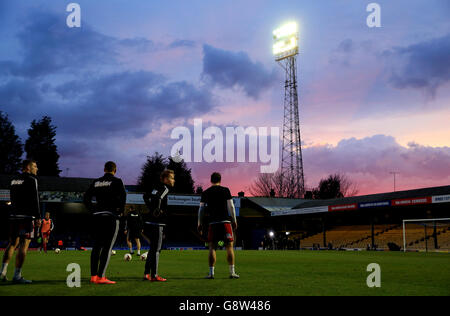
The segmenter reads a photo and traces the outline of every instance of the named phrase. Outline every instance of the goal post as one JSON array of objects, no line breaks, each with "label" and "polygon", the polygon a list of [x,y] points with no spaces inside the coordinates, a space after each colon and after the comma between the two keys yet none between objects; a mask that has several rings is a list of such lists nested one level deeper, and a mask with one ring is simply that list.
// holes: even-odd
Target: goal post
[{"label": "goal post", "polygon": [[424,251],[428,252],[429,250],[442,251],[450,251],[450,218],[436,218],[434,219],[413,219],[403,220],[403,252],[412,251]]}]

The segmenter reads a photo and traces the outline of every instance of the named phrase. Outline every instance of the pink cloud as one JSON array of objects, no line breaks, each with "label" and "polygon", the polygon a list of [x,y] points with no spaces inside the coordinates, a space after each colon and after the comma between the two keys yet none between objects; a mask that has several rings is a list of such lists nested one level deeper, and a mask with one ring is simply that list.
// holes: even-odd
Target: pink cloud
[{"label": "pink cloud", "polygon": [[407,146],[399,145],[394,137],[382,135],[377,135],[360,139],[353,138],[341,140],[336,146],[324,145],[311,147],[304,150],[305,172],[310,180],[310,185],[315,186],[321,178],[325,177],[329,174],[339,172],[344,173],[353,181],[357,183],[361,195],[393,191],[393,176],[390,172],[399,172],[397,179],[397,190],[404,190],[424,187],[446,185],[450,184],[450,147],[432,147],[411,143]]},{"label": "pink cloud", "polygon": [[[305,148],[303,152],[306,185],[310,188],[317,186],[321,179],[338,172],[346,174],[348,178],[356,184],[360,195],[372,194],[393,191],[393,176],[389,172],[394,171],[399,172],[396,179],[396,190],[407,190],[425,187],[440,186],[450,184],[450,147],[432,147],[411,143],[407,146],[400,145],[394,137],[383,135],[377,135],[360,139],[352,138],[341,140],[336,146],[330,145],[321,145]],[[189,164],[193,171],[194,180],[205,188],[209,186],[209,177],[212,172],[217,171],[223,173],[223,185],[230,187],[234,196],[240,191],[245,191],[247,196],[249,195],[249,188],[259,174],[259,165],[247,163],[224,164],[210,163]]]}]

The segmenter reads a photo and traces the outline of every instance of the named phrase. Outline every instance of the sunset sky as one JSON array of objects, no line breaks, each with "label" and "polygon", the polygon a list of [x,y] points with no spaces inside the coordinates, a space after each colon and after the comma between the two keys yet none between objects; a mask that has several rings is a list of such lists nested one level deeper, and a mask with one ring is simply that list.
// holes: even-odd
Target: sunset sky
[{"label": "sunset sky", "polygon": [[[272,31],[286,21],[298,21],[300,54],[298,58],[300,118],[306,187],[318,186],[319,179],[340,171],[356,184],[360,195],[393,191],[393,171],[397,171],[397,191],[450,184],[450,0],[418,0],[376,1],[381,7],[381,28],[368,28],[366,6],[373,1],[353,0],[290,1],[244,0],[217,1],[195,0],[150,1],[134,0],[78,0],[81,10],[81,28],[68,28],[66,6],[72,1],[28,0],[0,1],[0,110],[8,114],[23,142],[31,121],[48,114],[56,125],[61,174],[73,177],[97,177],[101,175],[104,161],[115,160],[119,168],[118,175],[127,184],[135,184],[146,157],[157,151],[167,156],[176,140],[170,138],[171,131],[180,125],[193,129],[194,118],[202,119],[204,126],[281,127],[283,119],[284,74],[272,55]],[[248,163],[202,163],[188,163],[197,185],[208,186],[209,173],[219,171],[235,196],[241,190],[246,191],[259,173],[259,165]]]}]

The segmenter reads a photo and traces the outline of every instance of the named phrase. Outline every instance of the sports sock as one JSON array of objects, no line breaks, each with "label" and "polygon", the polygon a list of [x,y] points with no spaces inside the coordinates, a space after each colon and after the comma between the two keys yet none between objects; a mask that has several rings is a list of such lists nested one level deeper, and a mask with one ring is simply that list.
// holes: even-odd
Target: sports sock
[{"label": "sports sock", "polygon": [[229,265],[230,275],[236,274],[235,273],[235,266],[233,265]]},{"label": "sports sock", "polygon": [[210,275],[214,275],[214,271],[215,267],[209,267],[210,272],[209,273]]},{"label": "sports sock", "polygon": [[16,267],[15,272],[13,279],[17,280],[21,278],[22,277],[21,274],[21,270],[23,269],[19,268],[17,268]]},{"label": "sports sock", "polygon": [[139,255],[141,255],[140,251],[137,251],[137,255],[141,256]]},{"label": "sports sock", "polygon": [[1,275],[4,276],[5,276],[7,272],[8,263],[4,263],[2,264]]}]

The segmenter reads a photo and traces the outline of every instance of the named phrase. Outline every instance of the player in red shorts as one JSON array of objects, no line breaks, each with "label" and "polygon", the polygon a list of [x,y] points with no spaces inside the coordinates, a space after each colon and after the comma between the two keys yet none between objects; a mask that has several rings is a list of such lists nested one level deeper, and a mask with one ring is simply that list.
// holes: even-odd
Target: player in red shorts
[{"label": "player in red shorts", "polygon": [[22,173],[14,177],[10,184],[10,192],[12,207],[9,219],[10,228],[9,235],[9,243],[4,253],[0,277],[0,281],[4,282],[7,281],[7,271],[8,265],[14,253],[16,247],[19,248],[16,256],[15,265],[15,272],[12,281],[17,284],[29,284],[33,282],[22,278],[22,270],[31,240],[34,236],[34,228],[40,226],[41,220],[38,189],[38,182],[36,177],[38,170],[36,162],[32,160],[24,160],[22,164]]},{"label": "player in red shorts", "polygon": [[50,235],[54,228],[53,220],[51,219],[50,218],[50,213],[46,211],[45,217],[42,221],[41,225],[42,243],[41,248],[40,250],[44,249],[44,252],[47,253],[47,246],[49,239]]},{"label": "player in red shorts", "polygon": [[218,173],[212,173],[211,178],[212,186],[202,193],[198,219],[198,231],[202,233],[205,214],[207,211],[210,218],[208,234],[209,256],[209,264],[210,272],[206,279],[214,279],[214,269],[216,261],[216,253],[217,243],[222,240],[226,243],[227,259],[230,271],[230,279],[237,279],[240,277],[235,272],[235,257],[233,248],[234,238],[233,230],[237,230],[237,224],[234,205],[231,194],[229,189],[220,185],[222,176]]}]

